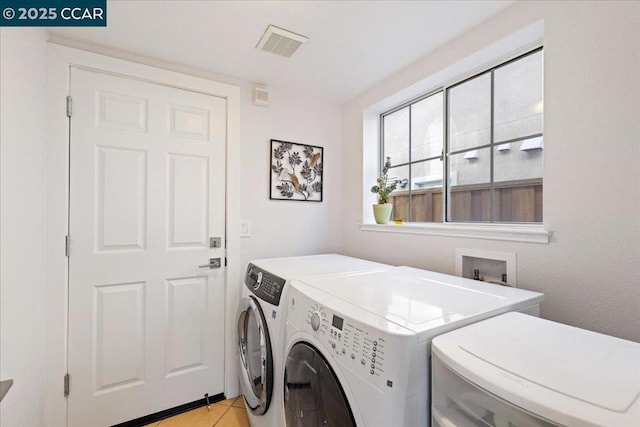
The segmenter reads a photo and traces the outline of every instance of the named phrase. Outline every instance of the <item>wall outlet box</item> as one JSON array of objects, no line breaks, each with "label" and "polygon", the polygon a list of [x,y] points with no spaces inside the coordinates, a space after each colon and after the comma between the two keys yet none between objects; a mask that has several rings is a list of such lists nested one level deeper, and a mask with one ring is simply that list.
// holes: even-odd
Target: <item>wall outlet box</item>
[{"label": "wall outlet box", "polygon": [[506,282],[515,288],[517,284],[516,269],[516,253],[511,253],[501,252],[462,248],[456,248],[455,253],[455,272],[457,276],[474,279],[474,270],[478,270],[480,276],[486,281],[501,281],[503,274],[506,274]]}]

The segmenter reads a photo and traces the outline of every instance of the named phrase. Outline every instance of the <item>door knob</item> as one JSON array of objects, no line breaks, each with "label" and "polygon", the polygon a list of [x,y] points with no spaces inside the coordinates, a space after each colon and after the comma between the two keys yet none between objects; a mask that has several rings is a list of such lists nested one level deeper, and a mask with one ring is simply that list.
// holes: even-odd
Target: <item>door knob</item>
[{"label": "door knob", "polygon": [[199,264],[199,268],[211,268],[209,269],[220,268],[221,266],[221,258],[210,258],[208,264],[200,265]]}]

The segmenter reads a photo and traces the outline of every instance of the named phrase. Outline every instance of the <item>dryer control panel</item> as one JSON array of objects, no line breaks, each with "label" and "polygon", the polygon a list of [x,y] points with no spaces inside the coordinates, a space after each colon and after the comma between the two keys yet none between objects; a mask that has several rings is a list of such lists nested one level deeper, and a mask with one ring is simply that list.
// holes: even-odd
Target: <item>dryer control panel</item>
[{"label": "dryer control panel", "polygon": [[250,263],[249,262],[245,276],[245,286],[257,297],[273,305],[278,306],[281,298],[285,283],[285,279],[279,277]]},{"label": "dryer control panel", "polygon": [[[414,377],[418,376],[417,372],[411,372],[410,367],[415,365],[416,356],[416,336],[403,333],[397,333],[377,327],[356,317],[353,312],[348,314],[337,310],[309,298],[293,286],[289,291],[287,320],[299,330],[309,333],[322,344],[324,356],[334,360],[350,370],[367,382],[388,393],[403,396],[415,392]],[[426,368],[426,354],[422,362]]]},{"label": "dryer control panel", "polygon": [[387,348],[387,339],[385,335],[358,322],[340,315],[314,302],[307,310],[307,322],[311,329],[316,332],[319,339],[325,343],[334,357],[347,363],[353,369],[363,375],[379,377],[385,377],[385,359]]},{"label": "dryer control panel", "polygon": [[357,367],[358,363],[362,372],[368,371],[369,375],[379,376],[384,376],[385,366],[386,339],[380,334],[362,327],[355,322],[333,313],[330,320],[329,337],[328,343],[337,356],[347,358],[352,360]]}]

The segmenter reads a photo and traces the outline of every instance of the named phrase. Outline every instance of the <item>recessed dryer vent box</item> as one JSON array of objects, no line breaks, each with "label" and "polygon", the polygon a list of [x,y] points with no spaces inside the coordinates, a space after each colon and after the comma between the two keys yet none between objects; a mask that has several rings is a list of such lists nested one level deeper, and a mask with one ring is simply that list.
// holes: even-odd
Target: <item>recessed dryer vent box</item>
[{"label": "recessed dryer vent box", "polygon": [[455,255],[455,261],[456,275],[467,278],[474,279],[476,269],[481,279],[488,282],[502,282],[505,276],[507,284],[516,288],[517,281],[516,272],[516,254],[501,252],[462,248],[456,248]]}]

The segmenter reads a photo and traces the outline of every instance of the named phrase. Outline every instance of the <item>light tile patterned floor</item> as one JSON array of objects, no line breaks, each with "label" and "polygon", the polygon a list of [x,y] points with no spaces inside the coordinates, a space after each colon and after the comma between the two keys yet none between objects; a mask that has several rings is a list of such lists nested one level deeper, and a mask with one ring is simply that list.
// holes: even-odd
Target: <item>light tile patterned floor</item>
[{"label": "light tile patterned floor", "polygon": [[180,427],[184,426],[195,427],[249,427],[249,423],[242,396],[234,398],[228,399],[211,405],[209,412],[206,406],[192,410],[164,420],[149,425],[146,427]]}]

